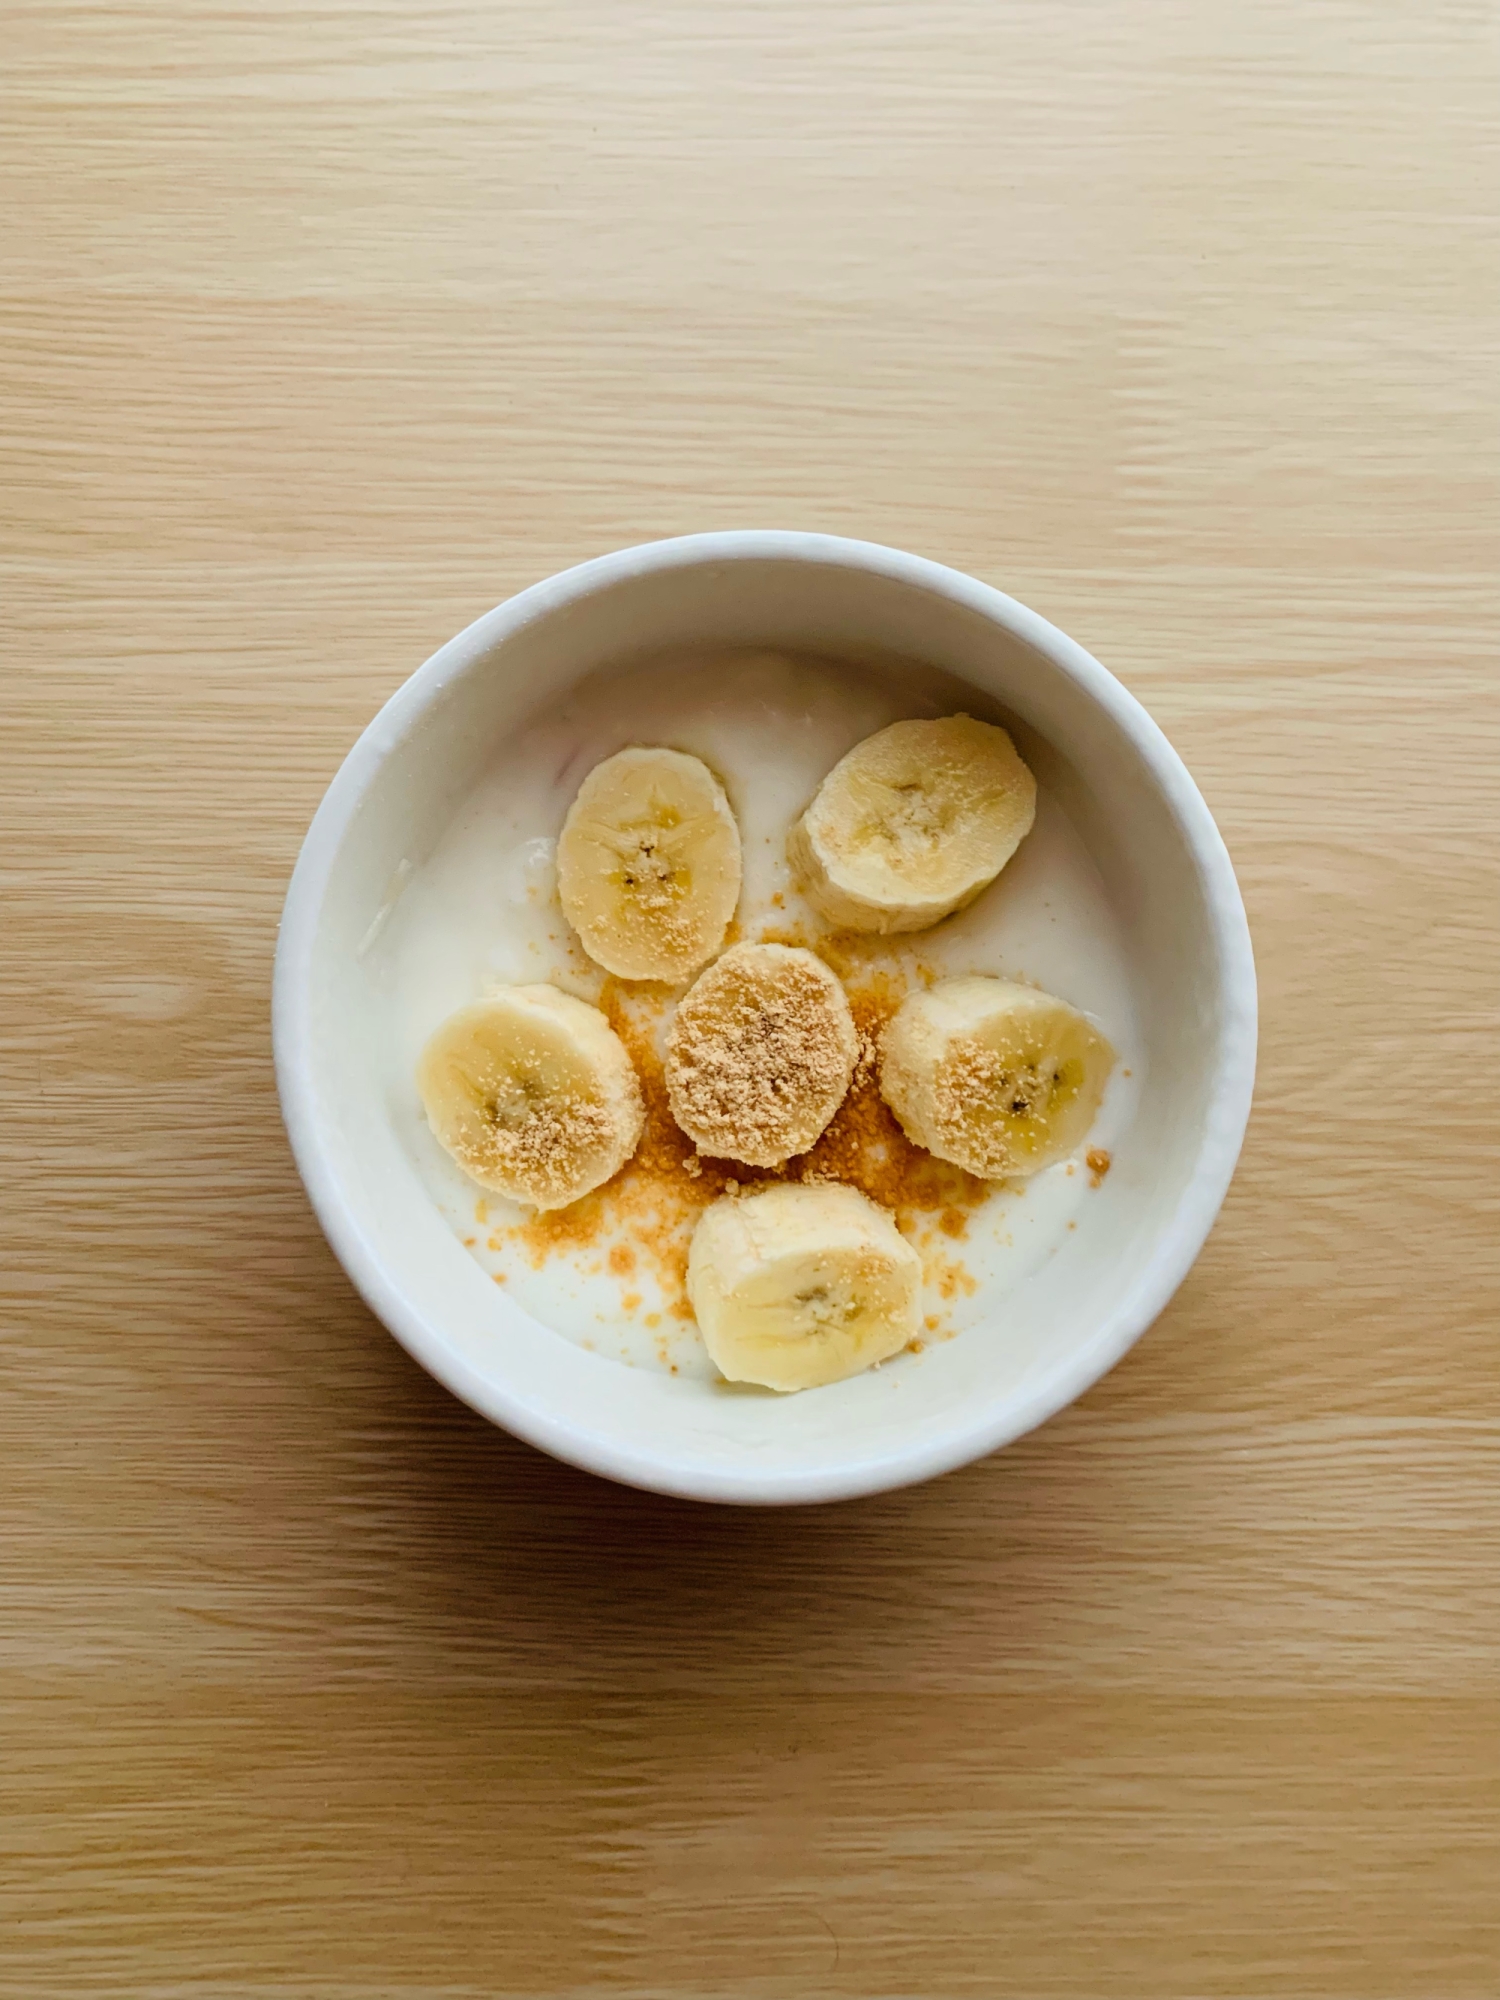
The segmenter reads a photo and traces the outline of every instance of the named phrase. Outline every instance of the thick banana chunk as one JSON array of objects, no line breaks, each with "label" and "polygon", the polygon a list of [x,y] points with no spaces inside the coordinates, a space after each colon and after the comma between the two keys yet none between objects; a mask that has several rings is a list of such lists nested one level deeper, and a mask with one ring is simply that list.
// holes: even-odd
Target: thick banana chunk
[{"label": "thick banana chunk", "polygon": [[547,984],[510,987],[449,1017],[428,1042],[418,1066],[417,1083],[433,1133],[469,1176],[484,1186],[543,1210],[564,1207],[610,1178],[635,1151],[645,1117],[638,1079],[624,1046],[599,1010]]},{"label": "thick banana chunk", "polygon": [[745,1196],[723,1198],[704,1212],[691,1243],[687,1279],[689,1297],[711,1358],[727,1378],[787,1391],[832,1384],[900,1352],[917,1331],[920,1307],[921,1261],[887,1212],[847,1185],[781,1183]]},{"label": "thick banana chunk", "polygon": [[857,745],[834,767],[789,836],[788,856],[808,898],[829,922],[855,931],[891,933],[924,929],[971,901],[1003,868],[1034,821],[1036,785],[1006,730],[965,716],[896,722]]},{"label": "thick banana chunk", "polygon": [[974,976],[949,980],[908,996],[886,1028],[881,1051],[880,1090],[909,1137],[932,1153],[986,1179],[1024,1178],[1066,1156],[1080,1144],[1094,1119],[1116,1058],[1110,1044],[1085,1017],[1055,997],[995,977]]},{"label": "thick banana chunk", "polygon": [[700,976],[678,1005],[667,1043],[665,1070],[671,1114],[703,1154],[763,1167],[775,1167],[812,1146],[832,1118],[848,1090],[860,1045],[848,1000],[838,978],[811,951],[774,944],[743,944],[731,948]]},{"label": "thick banana chunk", "polygon": [[618,977],[676,983],[689,978],[718,951],[738,900],[741,880],[741,844],[737,824],[721,784],[698,758],[667,748],[628,748],[601,762],[586,777],[565,819],[557,849],[558,888],[563,909],[593,960]]}]

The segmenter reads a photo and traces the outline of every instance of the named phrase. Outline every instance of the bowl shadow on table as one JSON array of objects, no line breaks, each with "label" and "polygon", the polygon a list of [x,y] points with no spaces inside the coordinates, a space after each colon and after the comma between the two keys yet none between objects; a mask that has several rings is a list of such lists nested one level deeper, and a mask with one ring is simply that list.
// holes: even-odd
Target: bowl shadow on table
[{"label": "bowl shadow on table", "polygon": [[[834,1505],[763,1509],[707,1505],[625,1488],[563,1464],[500,1431],[448,1394],[393,1344],[368,1381],[367,1438],[379,1442],[381,1488],[397,1516],[385,1545],[392,1568],[382,1584],[391,1612],[420,1634],[430,1670],[468,1678],[543,1671],[562,1680],[592,1680],[604,1665],[629,1677],[632,1662],[658,1686],[665,1679],[807,1667],[850,1678],[915,1671],[940,1680],[961,1646],[981,1632],[987,1673],[1049,1656],[1067,1625],[1097,1610],[1098,1559],[1130,1534],[1131,1485],[1117,1456],[1093,1450],[1092,1403],[1112,1393],[1106,1384],[1083,1406],[981,1463],[917,1487]],[[373,1320],[367,1338],[385,1338]]]}]

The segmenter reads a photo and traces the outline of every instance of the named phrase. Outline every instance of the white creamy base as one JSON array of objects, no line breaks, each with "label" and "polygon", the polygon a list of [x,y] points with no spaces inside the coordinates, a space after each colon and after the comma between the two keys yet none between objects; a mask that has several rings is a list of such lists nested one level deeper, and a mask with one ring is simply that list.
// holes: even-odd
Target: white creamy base
[{"label": "white creamy base", "polygon": [[[474,1256],[537,1320],[601,1355],[717,1380],[695,1329],[678,1321],[645,1324],[664,1304],[648,1269],[619,1279],[608,1272],[608,1245],[552,1254],[537,1270],[502,1231],[525,1212],[471,1183],[429,1134],[413,1079],[420,1049],[440,1021],[496,983],[552,982],[591,1001],[604,982],[573,937],[557,903],[552,858],[563,816],[591,766],[626,745],[660,743],[701,756],[725,783],[745,845],[740,934],[801,928],[814,940],[822,927],[789,882],[784,836],[831,765],[855,743],[895,719],[964,711],[1003,721],[975,690],[933,670],[850,665],[767,653],[693,655],[588,680],[518,733],[497,759],[489,778],[460,804],[436,852],[393,882],[389,910],[363,948],[388,1002],[389,1110],[438,1206]],[[1120,1058],[1087,1145],[1118,1154],[1124,1147],[1144,1075],[1124,945],[1097,870],[1069,819],[1043,787],[1034,828],[1000,877],[972,906],[925,934],[891,942],[890,962],[920,960],[944,973],[1000,973],[1029,980],[1085,1011],[1110,1039]],[[970,1216],[965,1241],[942,1246],[975,1280],[974,1291],[944,1300],[935,1286],[927,1306],[951,1333],[1003,1313],[1006,1294],[1088,1220],[1092,1184],[1081,1158],[1044,1171],[1022,1189],[998,1189]],[[920,1365],[920,1356],[903,1356],[890,1366]]]}]

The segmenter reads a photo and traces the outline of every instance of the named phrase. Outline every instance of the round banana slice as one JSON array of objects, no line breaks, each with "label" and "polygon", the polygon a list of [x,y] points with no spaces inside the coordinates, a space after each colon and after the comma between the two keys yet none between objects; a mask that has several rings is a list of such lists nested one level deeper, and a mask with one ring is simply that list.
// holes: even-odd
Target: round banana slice
[{"label": "round banana slice", "polygon": [[847,997],[837,977],[811,951],[774,944],[743,944],[731,948],[700,976],[679,1004],[667,1039],[665,1071],[671,1114],[703,1154],[763,1167],[777,1166],[811,1146],[827,1126],[847,1092],[861,1046]]},{"label": "round banana slice", "polygon": [[430,1039],[419,1062],[417,1081],[430,1126],[438,1140],[472,1179],[518,1201],[548,1210],[566,1206],[609,1179],[630,1158],[640,1138],[644,1115],[640,1086],[627,1050],[599,1010],[547,984],[510,987],[451,1016]]},{"label": "round banana slice", "polygon": [[687,979],[719,950],[738,901],[741,879],[741,844],[737,824],[722,786],[700,759],[668,748],[629,748],[601,762],[586,777],[565,819],[557,849],[558,888],[563,909],[593,960],[618,977],[676,983]]},{"label": "round banana slice", "polygon": [[920,1257],[898,1232],[891,1215],[851,1187],[831,1183],[809,1185],[781,1183],[741,1197],[725,1197],[703,1212],[691,1243],[687,1274],[688,1293],[710,1356],[726,1378],[788,1392],[839,1381],[897,1354],[917,1332],[922,1272]]},{"label": "round banana slice", "polygon": [[1006,731],[963,714],[935,720],[900,720],[859,743],[834,766],[789,836],[788,856],[810,902],[830,923],[856,931],[886,933],[920,931],[968,903],[996,877],[1034,824],[1036,784]]},{"label": "round banana slice", "polygon": [[992,976],[954,978],[908,996],[888,1025],[881,1046],[880,1083],[883,1096],[914,1143],[984,1179],[1027,1177],[1071,1153],[1088,1133],[1116,1059],[1110,1044],[1084,1016],[1051,995]]}]

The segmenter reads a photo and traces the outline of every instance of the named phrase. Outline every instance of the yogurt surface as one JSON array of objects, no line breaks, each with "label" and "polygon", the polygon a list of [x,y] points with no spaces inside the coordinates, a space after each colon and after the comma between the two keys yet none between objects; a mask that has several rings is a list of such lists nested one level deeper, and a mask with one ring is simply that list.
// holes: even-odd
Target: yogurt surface
[{"label": "yogurt surface", "polygon": [[[796,891],[785,860],[786,833],[832,765],[859,740],[899,718],[965,712],[1004,722],[977,690],[933,669],[756,653],[697,652],[585,679],[506,742],[483,782],[460,801],[437,849],[393,883],[393,900],[362,948],[385,1005],[386,1088],[391,1116],[433,1200],[471,1256],[535,1318],[584,1347],[621,1362],[717,1379],[676,1285],[643,1250],[638,1216],[610,1211],[610,1190],[590,1199],[593,1227],[576,1241],[539,1237],[524,1210],[472,1184],[428,1132],[413,1077],[423,1043],[444,1018],[494,985],[548,981],[597,1004],[610,984],[574,938],[557,902],[554,866],[557,832],[582,779],[597,762],[629,744],[664,744],[700,756],[722,779],[742,830],[744,878],[734,935],[808,943],[851,980],[882,976],[898,988],[923,977],[988,972],[1031,981],[1090,1015],[1112,1043],[1119,1059],[1086,1146],[1097,1162],[1124,1147],[1144,1076],[1124,943],[1101,879],[1083,841],[1040,777],[1036,824],[1002,874],[970,907],[925,933],[886,941],[833,938]],[[914,1238],[925,1255],[929,1337],[947,1337],[1003,1312],[1006,1294],[1086,1222],[1096,1175],[1081,1155],[1016,1186],[994,1186],[959,1221],[937,1216]],[[642,1032],[660,1041],[674,996],[661,989],[641,992]]]}]

